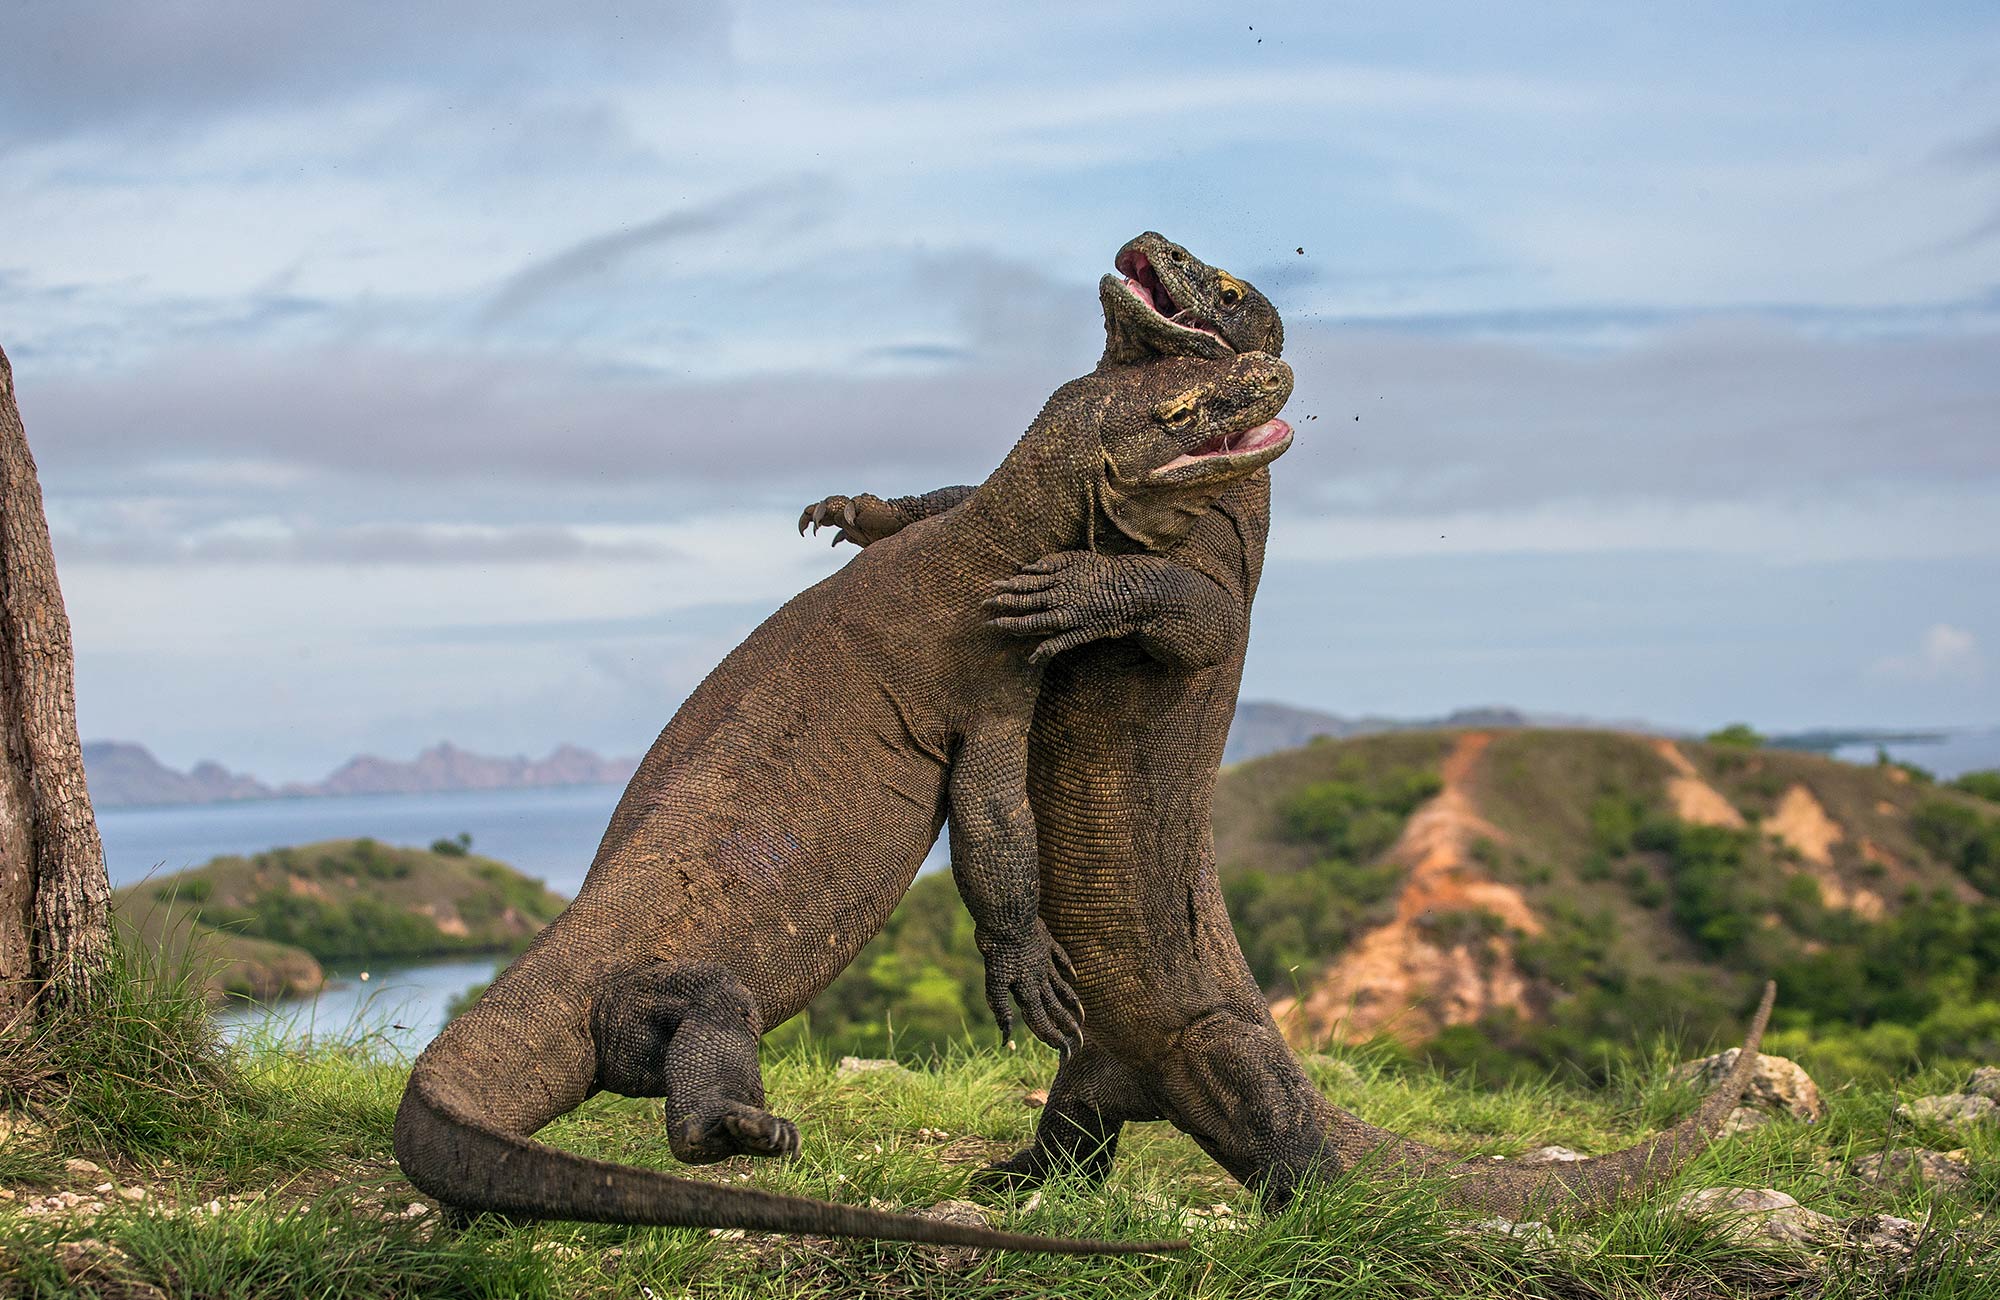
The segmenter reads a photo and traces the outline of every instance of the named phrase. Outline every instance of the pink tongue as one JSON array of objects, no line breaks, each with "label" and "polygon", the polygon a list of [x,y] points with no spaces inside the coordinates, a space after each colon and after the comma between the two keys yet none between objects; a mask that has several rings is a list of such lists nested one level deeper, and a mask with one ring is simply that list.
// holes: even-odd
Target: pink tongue
[{"label": "pink tongue", "polygon": [[1150,290],[1141,282],[1128,276],[1124,281],[1126,287],[1130,290],[1148,306],[1158,311],[1158,306]]}]

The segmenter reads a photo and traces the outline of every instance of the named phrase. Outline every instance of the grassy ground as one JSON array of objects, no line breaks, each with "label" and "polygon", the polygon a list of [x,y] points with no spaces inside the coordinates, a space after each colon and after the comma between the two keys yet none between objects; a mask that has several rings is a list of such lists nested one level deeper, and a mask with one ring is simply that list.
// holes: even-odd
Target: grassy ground
[{"label": "grassy ground", "polygon": [[[1132,1129],[1110,1184],[1100,1191],[1066,1186],[997,1210],[996,1221],[1031,1232],[1111,1237],[1192,1235],[1193,1249],[1174,1257],[1089,1259],[562,1224],[481,1223],[455,1231],[401,1180],[390,1157],[390,1126],[404,1071],[358,1045],[303,1052],[266,1042],[214,1057],[198,997],[126,984],[81,1022],[0,1056],[9,1137],[1,1144],[0,1295],[215,1296],[1149,1296],[2000,1296],[2000,1225],[1983,1217],[2000,1204],[2000,1124],[1971,1138],[1974,1187],[1949,1196],[1915,1187],[1877,1189],[1844,1172],[1856,1157],[1894,1145],[1960,1146],[1960,1138],[1900,1129],[1890,1114],[1899,1098],[1955,1090],[1962,1078],[1909,1078],[1898,1091],[1836,1091],[1823,1124],[1778,1123],[1711,1149],[1665,1193],[1601,1217],[1555,1224],[1553,1242],[1482,1231],[1414,1192],[1380,1194],[1359,1183],[1331,1187],[1267,1218],[1185,1138],[1159,1124]],[[774,1107],[802,1123],[807,1150],[791,1164],[738,1161],[686,1173],[858,1203],[917,1209],[961,1194],[968,1171],[1027,1140],[1036,1115],[1023,1098],[1053,1073],[1049,1053],[967,1052],[929,1069],[849,1074],[807,1043],[786,1049],[766,1067]],[[1596,1091],[1544,1086],[1482,1092],[1434,1075],[1391,1074],[1369,1060],[1311,1064],[1330,1096],[1374,1122],[1466,1150],[1507,1156],[1553,1142],[1586,1151],[1611,1150],[1677,1115],[1688,1098],[1665,1081],[1665,1057]],[[1742,1243],[1717,1224],[1688,1221],[1666,1208],[1675,1192],[1717,1185],[1777,1188],[1842,1221],[1885,1212],[1925,1225],[1916,1261],[1864,1252],[1793,1253]],[[551,1142],[607,1158],[673,1169],[655,1102],[599,1097],[545,1132]]]}]

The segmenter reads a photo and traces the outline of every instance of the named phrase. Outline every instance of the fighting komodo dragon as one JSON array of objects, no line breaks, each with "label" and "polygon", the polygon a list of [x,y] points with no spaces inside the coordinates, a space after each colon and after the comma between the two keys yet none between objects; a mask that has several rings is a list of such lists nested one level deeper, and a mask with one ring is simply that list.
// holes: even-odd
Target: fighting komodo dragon
[{"label": "fighting komodo dragon", "polygon": [[1025,791],[1027,732],[1039,676],[1021,642],[987,626],[980,602],[989,585],[1042,554],[1084,546],[1098,531],[1123,527],[1171,541],[1223,492],[1286,450],[1292,431],[1277,415],[1292,388],[1289,368],[1271,356],[1247,354],[1217,361],[1171,357],[1143,367],[1107,367],[1061,387],[1001,466],[954,515],[911,528],[785,604],[710,674],[671,720],[628,787],[576,899],[417,1060],[395,1122],[396,1157],[413,1184],[457,1209],[666,1226],[728,1227],[1030,1249],[1138,1251],[1161,1242],[1083,1243],[998,1232],[676,1178],[586,1159],[532,1141],[530,1135],[598,1090],[664,1099],[669,1145],[686,1162],[795,1152],[797,1128],[767,1111],[756,1054],[760,1032],[800,1011],[882,926],[950,812],[955,872],[972,910],[996,1014],[1007,1029],[1010,993],[1040,1037],[1073,1046],[1079,1035],[1063,957],[1038,917],[1038,861]]},{"label": "fighting komodo dragon", "polygon": [[[1258,473],[1235,488],[1164,556],[1073,552],[1046,557],[1000,588],[996,625],[1039,641],[1038,656],[1058,651],[1041,686],[1031,737],[1029,793],[1040,832],[1043,916],[1074,962],[1086,1015],[1084,1046],[1060,1065],[1033,1146],[981,1172],[984,1184],[1030,1186],[1059,1171],[1095,1182],[1108,1174],[1123,1122],[1170,1119],[1272,1208],[1286,1203],[1302,1183],[1352,1171],[1440,1176],[1445,1200],[1509,1216],[1561,1197],[1600,1201],[1663,1179],[1713,1136],[1746,1087],[1774,992],[1768,986],[1735,1068],[1681,1124],[1635,1147],[1595,1159],[1526,1168],[1465,1160],[1367,1124],[1321,1097],[1282,1040],[1233,934],[1219,886],[1209,817],[1214,781],[1233,714],[1269,521],[1269,474]],[[1216,340],[1245,351],[1279,352],[1283,326],[1262,294],[1150,232],[1119,252],[1122,290],[1189,328],[1152,331],[1147,346],[1211,351]],[[946,488],[911,498],[831,497],[805,511],[864,547],[965,498],[971,488]]]}]

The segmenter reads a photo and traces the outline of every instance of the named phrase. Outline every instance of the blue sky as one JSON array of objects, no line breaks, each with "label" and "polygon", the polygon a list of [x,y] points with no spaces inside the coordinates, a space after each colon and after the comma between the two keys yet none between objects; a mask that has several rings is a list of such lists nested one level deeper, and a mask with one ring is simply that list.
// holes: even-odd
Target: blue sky
[{"label": "blue sky", "polygon": [[798,504],[832,490],[906,491],[982,477],[1054,386],[1095,360],[1095,280],[1127,237],[1156,228],[1265,288],[1286,314],[1299,443],[1276,467],[1276,522],[1246,692],[1337,710],[1423,714],[1486,701],[1700,727],[1744,716],[1767,726],[2000,722],[2000,11],[1977,5],[1063,5],[944,10],[932,5],[285,5],[222,0],[143,6],[10,3],[0,69],[0,320],[42,475],[77,637],[83,729],[283,777],[314,775],[359,748],[402,754],[439,737],[510,752],[567,740],[637,752],[714,660],[778,602],[843,560],[790,534]]}]

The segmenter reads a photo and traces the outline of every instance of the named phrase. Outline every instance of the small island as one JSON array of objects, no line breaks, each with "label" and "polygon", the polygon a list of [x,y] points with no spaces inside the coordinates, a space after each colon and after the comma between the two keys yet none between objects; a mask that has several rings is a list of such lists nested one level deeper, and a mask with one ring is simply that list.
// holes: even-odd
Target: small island
[{"label": "small island", "polygon": [[220,856],[200,867],[123,888],[113,896],[114,914],[122,927],[177,968],[193,951],[212,1000],[241,996],[261,1001],[315,994],[326,982],[321,962],[396,961],[518,951],[566,905],[561,895],[501,862],[471,853],[469,837],[461,836],[420,849],[386,845],[369,838],[330,841],[239,856]]}]

